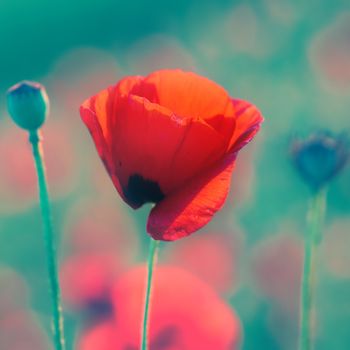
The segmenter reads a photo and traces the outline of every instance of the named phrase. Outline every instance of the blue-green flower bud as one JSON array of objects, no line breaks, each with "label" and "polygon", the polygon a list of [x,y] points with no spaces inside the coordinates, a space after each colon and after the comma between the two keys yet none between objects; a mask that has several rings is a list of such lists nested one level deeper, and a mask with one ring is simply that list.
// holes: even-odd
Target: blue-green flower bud
[{"label": "blue-green flower bud", "polygon": [[15,123],[22,128],[30,131],[40,128],[45,121],[49,110],[49,100],[44,86],[36,82],[24,81],[11,87],[7,93],[7,102],[9,114]]},{"label": "blue-green flower bud", "polygon": [[332,135],[331,133],[324,131],[318,131],[303,140],[294,140],[291,150],[292,159],[296,169],[305,182],[314,190],[316,191],[323,187],[341,171],[350,160],[350,151],[349,151],[347,138],[343,135]]}]

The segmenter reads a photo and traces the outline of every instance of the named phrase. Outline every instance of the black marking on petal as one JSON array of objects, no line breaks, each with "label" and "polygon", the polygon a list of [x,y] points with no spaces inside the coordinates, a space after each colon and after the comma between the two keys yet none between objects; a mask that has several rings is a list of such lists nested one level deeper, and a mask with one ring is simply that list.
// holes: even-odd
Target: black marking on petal
[{"label": "black marking on petal", "polygon": [[140,174],[135,174],[130,176],[128,180],[128,184],[126,188],[124,188],[124,193],[125,197],[130,204],[137,207],[141,206],[145,203],[157,203],[163,199],[164,199],[164,195],[160,188],[159,184],[155,181],[150,180],[143,178]]}]

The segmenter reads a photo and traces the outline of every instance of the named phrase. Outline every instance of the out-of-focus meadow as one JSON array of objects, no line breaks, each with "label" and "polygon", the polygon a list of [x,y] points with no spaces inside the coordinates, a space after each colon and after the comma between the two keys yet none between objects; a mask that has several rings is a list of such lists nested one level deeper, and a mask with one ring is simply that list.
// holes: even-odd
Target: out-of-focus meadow
[{"label": "out-of-focus meadow", "polygon": [[[160,275],[170,280],[162,288],[190,315],[183,322],[175,321],[176,332],[191,333],[192,317],[201,321],[203,311],[196,303],[196,293],[212,308],[213,324],[221,325],[228,311],[236,324],[231,327],[241,327],[242,350],[269,349],[296,349],[298,329],[298,303],[303,249],[302,241],[306,228],[306,214],[310,192],[291,167],[288,153],[290,141],[295,134],[305,134],[320,128],[340,132],[350,130],[350,3],[346,1],[311,1],[271,0],[231,1],[227,0],[131,1],[94,0],[53,2],[41,0],[0,0],[0,346],[0,350],[32,350],[51,349],[49,330],[50,302],[47,286],[47,275],[34,168],[26,133],[11,122],[6,111],[5,94],[7,88],[21,79],[38,80],[46,86],[51,102],[50,116],[44,128],[44,146],[58,247],[68,349],[77,348],[85,341],[97,342],[93,349],[99,350],[98,334],[100,325],[110,326],[107,321],[113,312],[124,316],[125,323],[141,319],[127,309],[134,282],[127,279],[137,278],[137,267],[147,259],[148,241],[145,228],[149,205],[135,212],[121,201],[103,167],[88,133],[79,116],[78,109],[83,100],[126,75],[145,74],[160,68],[180,68],[197,72],[219,82],[234,96],[249,100],[261,108],[266,120],[258,137],[240,153],[232,181],[231,192],[224,208],[209,225],[189,238],[162,245],[159,259]],[[349,166],[329,187],[324,237],[319,249],[316,300],[316,350],[347,350],[350,345],[350,170]],[[213,338],[224,339],[224,327],[218,326]],[[150,350],[169,349],[159,339]],[[205,348],[192,339],[192,350]],[[153,301],[166,304],[170,302],[163,296]],[[117,331],[121,338],[126,337],[126,329]],[[121,280],[131,285],[120,287]]]}]

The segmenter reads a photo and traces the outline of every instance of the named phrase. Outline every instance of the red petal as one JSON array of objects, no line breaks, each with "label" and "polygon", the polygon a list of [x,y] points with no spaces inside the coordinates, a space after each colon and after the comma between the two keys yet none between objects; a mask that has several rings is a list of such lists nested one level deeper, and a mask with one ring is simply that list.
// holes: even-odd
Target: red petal
[{"label": "red petal", "polygon": [[[97,123],[99,124],[102,131],[103,137],[107,140],[109,139],[110,133],[109,127],[112,120],[115,116],[114,109],[115,111],[115,104],[118,96],[127,96],[132,88],[136,86],[141,82],[143,78],[139,76],[131,76],[120,80],[118,84],[101,91],[94,96],[88,99],[82,104],[81,108],[88,109],[93,113]],[[87,124],[84,116],[82,116],[83,121]]]},{"label": "red petal", "polygon": [[80,107],[80,114],[83,121],[89,130],[94,142],[99,155],[105,166],[116,188],[123,199],[125,200],[119,179],[116,177],[115,168],[111,151],[110,142],[112,136],[110,128],[111,120],[114,115],[115,104],[117,95],[124,95],[128,93],[131,88],[139,83],[143,78],[136,76],[123,79],[115,86],[107,88],[96,95],[86,100]]},{"label": "red petal", "polygon": [[144,98],[130,95],[119,99],[115,110],[117,116],[112,127],[113,138],[111,142],[112,146],[113,162],[116,168],[116,173],[123,186],[127,186],[129,177],[135,174],[141,175],[145,179],[157,182],[165,195],[173,190],[203,169],[216,162],[225,152],[226,144],[222,138],[215,130],[200,119],[181,119],[165,108],[150,102]]},{"label": "red petal", "polygon": [[185,72],[178,69],[176,70],[160,70],[153,73],[148,76],[138,85],[133,88],[130,93],[147,98],[150,101],[165,107],[173,112],[178,116],[182,118],[200,118],[210,125],[228,140],[234,127],[234,109],[231,99],[225,89],[214,82],[206,78],[191,72]]},{"label": "red petal", "polygon": [[96,114],[90,107],[90,100],[87,100],[80,108],[80,113],[82,118],[84,122],[88,128],[93,139],[97,150],[99,155],[105,166],[107,171],[110,175],[113,182],[116,188],[120,195],[124,198],[123,192],[120,183],[118,179],[114,174],[114,166],[112,157],[111,152],[106,142],[105,138],[103,134],[102,128],[98,121]]},{"label": "red petal", "polygon": [[179,190],[168,196],[154,207],[150,214],[147,225],[147,231],[154,239],[159,240],[172,241],[189,235],[199,229],[210,221],[213,216],[223,205],[228,193],[231,178],[231,174],[235,163],[236,153],[232,153],[227,155],[213,167],[206,171],[200,176],[193,179]]},{"label": "red petal", "polygon": [[232,99],[235,110],[236,120],[236,126],[229,145],[229,150],[235,152],[239,151],[243,147],[252,140],[255,135],[260,129],[260,125],[264,119],[262,116],[260,111],[252,104],[246,101],[238,99]]}]

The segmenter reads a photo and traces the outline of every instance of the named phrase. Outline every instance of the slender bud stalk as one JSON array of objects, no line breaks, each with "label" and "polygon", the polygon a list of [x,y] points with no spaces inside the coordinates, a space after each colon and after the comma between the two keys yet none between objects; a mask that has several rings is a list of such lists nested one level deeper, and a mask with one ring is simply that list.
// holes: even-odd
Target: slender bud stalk
[{"label": "slender bud stalk", "polygon": [[60,291],[58,274],[56,262],[56,254],[50,204],[48,191],[43,153],[39,129],[46,120],[49,110],[49,100],[44,86],[37,82],[23,81],[9,88],[7,95],[7,102],[9,114],[14,122],[20,127],[29,132],[29,140],[32,146],[32,151],[38,178],[38,186],[43,226],[45,247],[46,249],[48,274],[52,308],[52,316],[53,338],[56,350],[65,350],[64,330],[62,310],[60,298]]},{"label": "slender bud stalk", "polygon": [[56,262],[56,253],[51,215],[51,211],[45,171],[42,147],[39,132],[37,131],[31,131],[29,138],[32,148],[33,155],[37,172],[38,180],[39,194],[44,232],[44,236],[47,258],[48,273],[52,306],[52,316],[54,341],[56,350],[64,350],[65,347],[62,310],[60,298],[60,291],[57,267]]},{"label": "slender bud stalk", "polygon": [[313,315],[316,273],[316,267],[317,247],[321,237],[322,232],[322,228],[326,206],[326,189],[321,189],[313,195],[309,211],[309,228],[305,240],[303,274],[301,287],[300,310],[300,339],[299,350],[313,350],[313,332],[314,320]]},{"label": "slender bud stalk", "polygon": [[142,332],[141,349],[144,350],[148,350],[148,328],[149,311],[151,298],[152,284],[153,272],[156,261],[157,256],[157,252],[159,244],[159,241],[155,240],[151,238],[148,259],[147,283],[146,288],[146,294],[144,308],[144,312],[142,328]]}]

